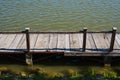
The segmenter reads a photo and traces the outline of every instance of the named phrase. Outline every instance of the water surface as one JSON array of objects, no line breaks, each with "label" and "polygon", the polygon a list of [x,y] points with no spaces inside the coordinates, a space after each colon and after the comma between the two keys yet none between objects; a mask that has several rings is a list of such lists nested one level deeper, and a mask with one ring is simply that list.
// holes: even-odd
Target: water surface
[{"label": "water surface", "polygon": [[0,0],[0,31],[13,31],[17,30],[18,31],[22,30],[27,27],[29,27],[33,30],[38,31],[77,31],[83,28],[84,27],[88,27],[88,29],[93,30],[111,30],[112,27],[117,27],[120,32],[120,0]]}]

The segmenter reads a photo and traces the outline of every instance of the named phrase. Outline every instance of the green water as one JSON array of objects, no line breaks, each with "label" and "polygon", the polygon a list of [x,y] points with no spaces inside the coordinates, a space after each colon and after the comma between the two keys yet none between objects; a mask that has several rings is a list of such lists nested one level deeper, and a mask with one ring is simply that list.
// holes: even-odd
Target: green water
[{"label": "green water", "polygon": [[34,31],[78,31],[84,27],[88,27],[89,30],[111,30],[111,29],[113,26],[118,28],[119,32],[120,30],[120,0],[0,0],[0,31],[13,31],[18,30],[16,31],[24,30],[24,28],[29,27]]}]

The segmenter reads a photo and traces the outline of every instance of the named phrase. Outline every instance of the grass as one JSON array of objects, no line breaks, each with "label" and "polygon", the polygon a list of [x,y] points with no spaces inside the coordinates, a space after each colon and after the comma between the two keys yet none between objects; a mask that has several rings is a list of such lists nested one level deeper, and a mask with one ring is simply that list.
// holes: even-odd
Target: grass
[{"label": "grass", "polygon": [[8,68],[4,67],[0,67],[0,73],[1,71],[0,78],[2,80],[19,80],[17,79],[22,80],[30,80],[28,79],[33,80],[59,80],[63,79],[70,80],[89,80],[87,79],[92,80],[115,80],[120,79],[120,74],[115,70],[118,69],[120,70],[120,68],[116,67],[118,68],[112,69],[113,68],[106,66],[108,67],[104,67],[98,70],[97,70],[93,67],[81,68],[80,71],[76,71],[72,69],[68,69],[60,72],[49,72],[43,68],[40,67],[32,69],[34,68],[30,67],[24,69],[26,70],[20,72],[9,70]]}]

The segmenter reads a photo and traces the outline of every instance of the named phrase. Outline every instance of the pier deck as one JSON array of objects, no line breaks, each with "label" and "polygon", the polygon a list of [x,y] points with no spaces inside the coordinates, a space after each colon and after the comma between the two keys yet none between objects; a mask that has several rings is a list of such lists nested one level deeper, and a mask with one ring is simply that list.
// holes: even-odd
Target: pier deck
[{"label": "pier deck", "polygon": [[[33,33],[35,32],[29,34],[30,43],[29,41],[30,46],[30,50],[29,53],[34,54],[45,54],[50,53],[59,54],[63,54],[67,56],[102,56],[106,55],[111,56],[120,56],[120,33],[116,33],[113,49],[112,51],[108,51],[110,50],[111,39],[112,35],[111,33],[107,33],[93,32],[87,33],[86,38],[86,47],[84,52],[83,49],[83,35],[85,34],[78,32],[44,32]],[[0,33],[0,54],[20,54],[24,53],[23,54],[27,52],[26,34],[24,33]]]}]

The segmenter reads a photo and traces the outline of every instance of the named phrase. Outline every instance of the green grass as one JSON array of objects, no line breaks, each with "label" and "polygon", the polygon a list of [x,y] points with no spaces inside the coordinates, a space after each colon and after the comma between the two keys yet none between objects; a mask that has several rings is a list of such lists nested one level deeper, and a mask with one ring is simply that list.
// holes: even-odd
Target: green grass
[{"label": "green grass", "polygon": [[106,67],[104,67],[98,70],[97,70],[93,67],[82,68],[78,71],[76,71],[72,69],[67,69],[61,72],[49,72],[43,68],[40,67],[32,69],[34,68],[31,67],[25,68],[24,71],[18,72],[17,71],[15,72],[6,68],[7,67],[0,67],[0,73],[1,71],[0,78],[2,80],[12,80],[17,79],[26,80],[30,79],[35,80],[60,80],[64,78],[66,78],[68,80],[79,80],[81,79],[86,80],[90,79],[88,80],[94,80],[102,78],[100,79],[105,80],[115,80],[120,79],[120,77],[119,73],[115,70],[118,69],[120,70],[120,68],[119,67],[113,68],[112,68],[108,66]]}]

